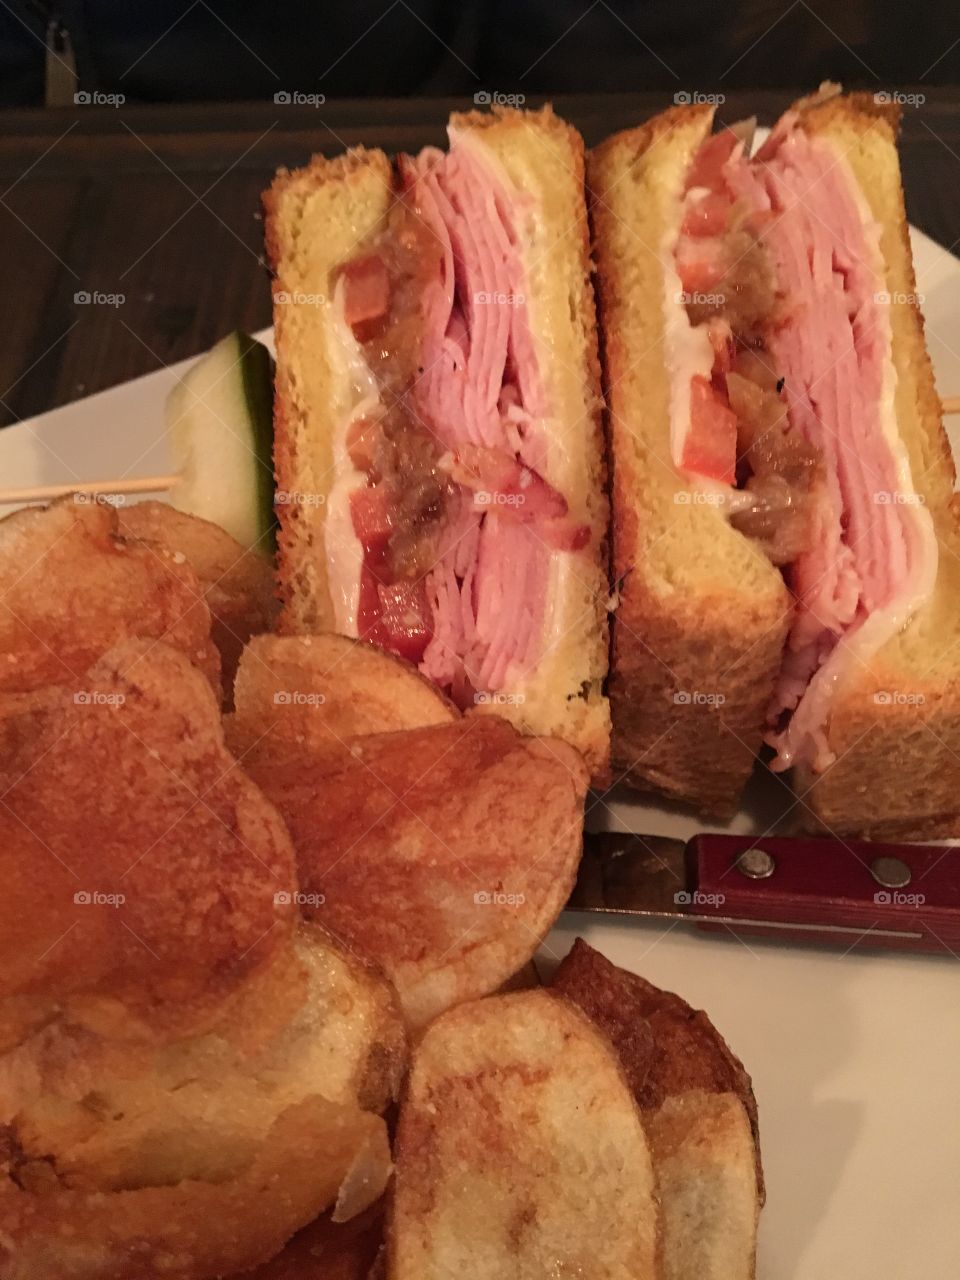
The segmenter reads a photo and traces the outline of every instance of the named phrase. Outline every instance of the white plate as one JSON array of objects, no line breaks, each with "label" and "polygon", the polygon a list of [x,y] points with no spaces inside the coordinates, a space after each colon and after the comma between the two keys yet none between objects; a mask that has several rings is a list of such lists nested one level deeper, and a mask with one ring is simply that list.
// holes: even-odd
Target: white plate
[{"label": "white plate", "polygon": [[[960,1275],[960,967],[952,960],[875,955],[865,956],[715,938],[633,922],[614,925],[590,916],[566,914],[546,942],[544,960],[560,959],[578,932],[614,960],[704,1008],[748,1067],[758,1096],[768,1197],[761,1228],[758,1280],[900,1280],[921,1275],[939,1280]],[[164,436],[163,404],[166,393],[191,362],[184,362],[0,432],[0,475],[9,487],[165,473],[171,465]],[[929,342],[941,394],[960,394],[960,263],[928,238],[913,231],[913,247]],[[590,824],[687,837],[699,828],[692,815],[660,805],[638,805],[611,798],[594,809]],[[754,830],[760,813],[777,809],[783,791],[768,779],[730,829]]]}]

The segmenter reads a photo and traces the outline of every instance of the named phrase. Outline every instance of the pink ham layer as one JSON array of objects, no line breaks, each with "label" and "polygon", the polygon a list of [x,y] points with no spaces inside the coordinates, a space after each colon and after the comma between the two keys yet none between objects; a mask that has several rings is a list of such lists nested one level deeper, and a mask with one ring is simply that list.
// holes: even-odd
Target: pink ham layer
[{"label": "pink ham layer", "polygon": [[[449,154],[431,148],[403,164],[414,205],[443,247],[441,274],[424,293],[423,374],[412,393],[416,412],[450,451],[467,444],[502,450],[541,472],[545,461],[544,438],[537,425],[548,410],[524,303],[514,301],[523,294],[525,277],[513,227],[523,212],[520,199],[510,199],[492,171],[469,146],[453,137]],[[433,634],[420,665],[423,672],[440,686],[494,691],[535,664],[542,645],[551,552],[532,526],[474,507],[471,493],[462,493],[459,517],[451,523],[442,557],[427,578],[427,592],[433,616]]]},{"label": "pink ham layer", "polygon": [[876,250],[861,219],[846,166],[829,147],[805,134],[786,117],[751,164],[738,164],[732,181],[755,209],[772,213],[763,237],[774,263],[780,295],[790,303],[783,322],[767,338],[773,364],[784,379],[790,425],[823,452],[827,484],[810,547],[791,567],[787,577],[798,601],[770,711],[770,724],[776,726],[791,712],[785,727],[767,737],[778,753],[774,769],[805,763],[821,770],[831,762],[824,733],[831,695],[850,657],[846,645],[871,614],[894,603],[916,575],[921,550],[901,507],[877,500],[877,493],[893,493],[899,488],[895,458],[881,427],[880,400],[890,338],[888,311],[875,297],[884,286],[873,265]]}]

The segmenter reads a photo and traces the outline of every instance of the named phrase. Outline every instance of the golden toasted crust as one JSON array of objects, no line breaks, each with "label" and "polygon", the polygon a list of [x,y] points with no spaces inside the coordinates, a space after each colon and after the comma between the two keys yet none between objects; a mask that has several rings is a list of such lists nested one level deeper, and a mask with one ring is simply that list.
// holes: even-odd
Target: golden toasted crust
[{"label": "golden toasted crust", "polygon": [[395,1147],[396,1177],[388,1214],[386,1273],[388,1280],[442,1280],[453,1275],[470,1275],[472,1280],[542,1280],[562,1258],[569,1272],[604,1280],[651,1280],[658,1275],[658,1207],[650,1156],[638,1113],[612,1046],[572,1004],[544,990],[493,997],[454,1009],[433,1023],[416,1049],[401,1108]]},{"label": "golden toasted crust", "polygon": [[663,1249],[664,1275],[674,1280],[695,1276],[707,1280],[752,1280],[755,1268],[757,1221],[764,1197],[756,1103],[748,1074],[703,1012],[695,1011],[680,998],[613,964],[579,938],[554,975],[553,988],[572,1000],[608,1035],[619,1054],[645,1123],[660,1189],[664,1230]]},{"label": "golden toasted crust", "polygon": [[638,128],[613,136],[589,155],[588,170],[603,345],[612,482],[614,584],[619,600],[614,620],[610,688],[615,776],[640,789],[654,788],[720,817],[732,813],[753,764],[788,625],[791,600],[780,575],[752,543],[730,527],[718,507],[693,503],[670,457],[669,381],[664,355],[665,266],[670,235],[680,226],[680,195],[689,163],[711,126],[711,107],[675,107]]},{"label": "golden toasted crust", "polygon": [[529,960],[570,894],[579,858],[587,774],[577,753],[561,741],[522,738],[512,726],[498,718],[469,716],[455,723],[349,739],[349,753],[251,765],[251,773],[282,812],[296,845],[307,914],[376,959],[395,983],[408,1021],[419,1028],[448,1006],[495,990]]},{"label": "golden toasted crust", "polygon": [[819,776],[800,770],[794,779],[806,825],[879,839],[934,839],[960,832],[957,761],[960,757],[960,506],[953,490],[956,474],[925,343],[896,148],[899,107],[876,102],[871,94],[852,94],[802,108],[799,126],[837,148],[880,227],[897,377],[895,406],[898,426],[910,458],[913,483],[933,521],[939,548],[939,569],[933,599],[867,663],[854,662],[832,696],[826,740],[837,761]]}]

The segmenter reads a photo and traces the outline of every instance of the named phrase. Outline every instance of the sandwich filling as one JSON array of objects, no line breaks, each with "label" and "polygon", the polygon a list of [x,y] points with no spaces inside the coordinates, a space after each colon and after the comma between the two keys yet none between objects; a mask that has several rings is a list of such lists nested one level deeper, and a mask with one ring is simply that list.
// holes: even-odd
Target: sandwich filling
[{"label": "sandwich filling", "polygon": [[841,153],[800,127],[796,115],[786,116],[752,162],[729,130],[703,143],[688,180],[676,259],[689,325],[711,344],[709,379],[699,371],[691,378],[687,432],[673,435],[675,465],[690,475],[727,486],[731,523],[758,542],[783,571],[797,600],[782,668],[770,707],[768,740],[778,753],[773,768],[807,765],[820,772],[832,763],[825,730],[837,682],[900,630],[932,592],[938,557],[932,521],[915,491],[894,411],[895,372],[880,232]]},{"label": "sandwich filling", "polygon": [[551,565],[557,554],[581,550],[590,540],[589,528],[570,519],[566,497],[550,484],[550,403],[529,321],[519,231],[533,201],[511,187],[468,134],[452,133],[449,154],[432,148],[400,161],[400,191],[379,241],[341,269],[334,299],[371,380],[344,429],[337,485],[349,488],[349,519],[358,555],[345,557],[331,509],[327,556],[330,578],[351,577],[349,590],[332,590],[338,628],[405,656],[464,706],[480,691],[497,691],[535,667],[549,628]]}]

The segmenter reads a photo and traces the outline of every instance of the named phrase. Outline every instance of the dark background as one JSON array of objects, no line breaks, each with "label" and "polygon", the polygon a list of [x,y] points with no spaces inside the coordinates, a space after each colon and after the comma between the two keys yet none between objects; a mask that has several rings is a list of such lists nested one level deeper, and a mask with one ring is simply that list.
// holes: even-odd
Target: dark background
[{"label": "dark background", "polygon": [[[722,3],[506,0],[355,0],[351,3],[226,4],[219,0],[43,4],[0,1],[0,272],[6,324],[0,350],[0,426],[203,351],[234,326],[256,329],[271,322],[258,199],[277,166],[302,163],[312,151],[335,152],[362,142],[395,151],[441,142],[448,112],[473,108],[475,96],[515,95],[534,107],[547,98],[582,131],[589,145],[670,105],[677,94],[719,95],[718,117],[724,124],[755,113],[767,124],[795,97],[831,77],[851,87],[905,96],[901,150],[909,217],[950,249],[960,238],[960,36],[960,10],[943,2],[913,6],[879,0]],[[118,306],[77,305],[76,294],[97,291],[124,297]],[[298,94],[324,95],[313,106],[291,102]]]},{"label": "dark background", "polygon": [[0,85],[5,105],[43,104],[43,45],[51,19],[62,25],[72,42],[82,87],[123,93],[130,99],[152,102],[264,100],[279,88],[344,97],[472,94],[477,88],[533,94],[808,86],[828,77],[853,85],[960,84],[960,17],[955,0],[741,0],[397,0],[230,2],[223,0],[69,0],[59,5],[7,0],[0,7]]}]

